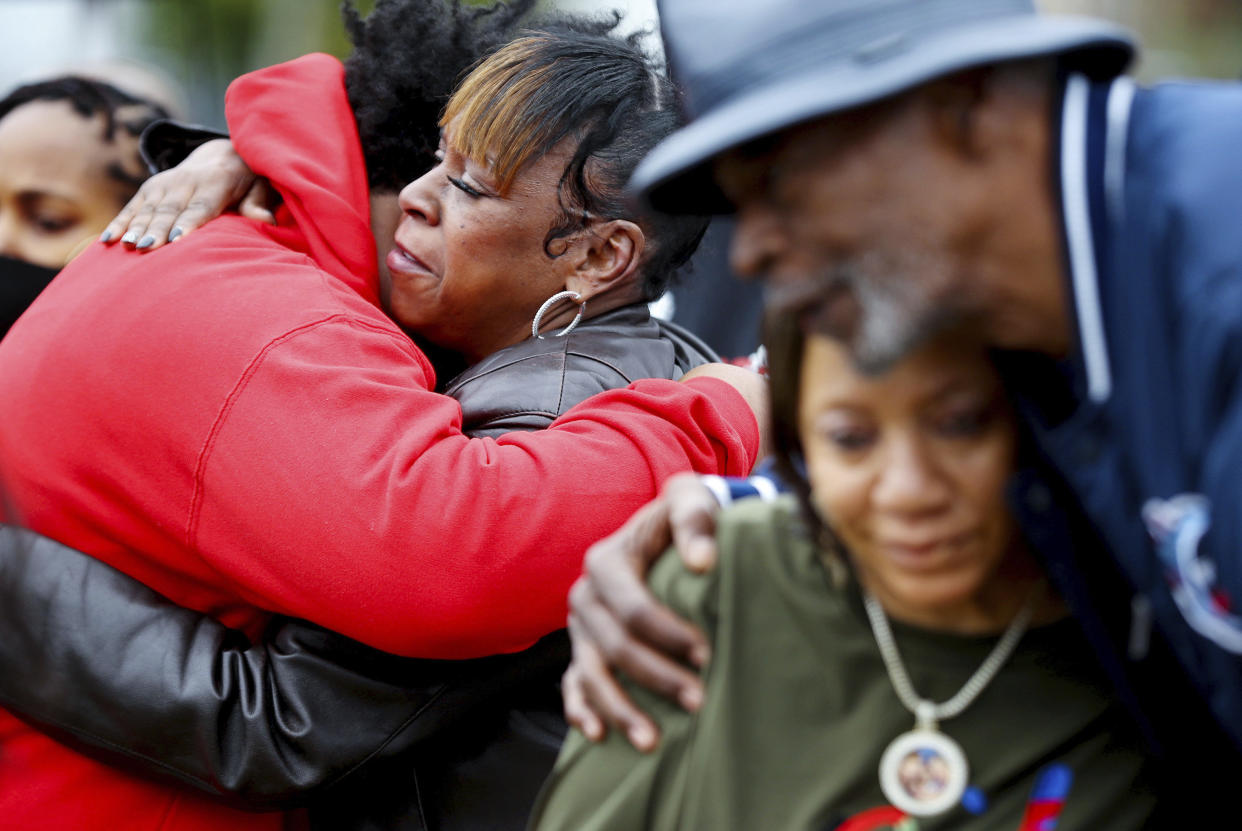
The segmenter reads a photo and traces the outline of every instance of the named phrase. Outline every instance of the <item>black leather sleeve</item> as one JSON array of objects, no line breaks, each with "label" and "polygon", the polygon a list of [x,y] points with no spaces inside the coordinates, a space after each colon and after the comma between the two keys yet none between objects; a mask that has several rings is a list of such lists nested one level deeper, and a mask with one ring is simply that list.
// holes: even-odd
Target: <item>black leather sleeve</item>
[{"label": "black leather sleeve", "polygon": [[309,802],[367,762],[411,752],[444,739],[444,735],[539,674],[556,675],[567,659],[568,647],[562,632],[549,636],[524,653],[467,661],[399,659],[305,622],[277,619],[257,645],[206,616],[176,605],[113,568],[51,540],[6,525],[0,528],[0,703],[25,720],[82,751],[146,775],[187,783],[243,808],[284,808]]},{"label": "black leather sleeve", "polygon": [[170,169],[181,163],[194,150],[206,142],[221,138],[229,138],[229,134],[212,128],[189,124],[171,119],[160,119],[149,124],[140,136],[139,147],[141,155],[151,174]]}]

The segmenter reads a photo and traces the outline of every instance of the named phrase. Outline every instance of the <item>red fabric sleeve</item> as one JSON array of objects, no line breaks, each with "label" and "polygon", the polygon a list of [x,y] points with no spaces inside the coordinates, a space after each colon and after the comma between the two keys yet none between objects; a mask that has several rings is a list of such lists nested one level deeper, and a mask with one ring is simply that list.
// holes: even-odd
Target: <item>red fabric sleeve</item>
[{"label": "red fabric sleeve", "polygon": [[461,435],[458,403],[415,386],[408,373],[410,345],[383,333],[358,332],[356,323],[339,320],[311,328],[267,351],[231,397],[199,464],[190,529],[190,544],[255,605],[309,619],[390,652],[428,657],[461,658],[518,650],[565,623],[567,589],[579,573],[585,549],[653,497],[666,477],[684,470],[740,475],[748,472],[757,449],[758,427],[744,399],[725,383],[705,378],[686,384],[652,379],[597,396],[568,412],[546,431],[472,440]]},{"label": "red fabric sleeve", "polygon": [[327,54],[313,54],[239,77],[230,85],[226,97],[226,115],[235,149],[257,175],[267,177],[280,192],[291,217],[304,236],[315,262],[374,304],[378,305],[376,246],[370,231],[370,202],[367,173],[354,118],[344,91],[344,69],[339,60]]}]

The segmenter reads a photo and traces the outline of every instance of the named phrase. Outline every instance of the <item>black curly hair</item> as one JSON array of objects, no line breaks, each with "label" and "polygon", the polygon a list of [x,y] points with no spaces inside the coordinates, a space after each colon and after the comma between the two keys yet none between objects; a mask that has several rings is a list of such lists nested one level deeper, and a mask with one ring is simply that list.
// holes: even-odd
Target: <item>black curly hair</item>
[{"label": "black curly hair", "polygon": [[536,0],[506,0],[490,6],[467,5],[460,0],[379,0],[366,18],[355,8],[353,0],[344,0],[342,14],[354,51],[345,61],[346,89],[357,123],[371,188],[396,192],[435,164],[434,154],[439,142],[438,118],[459,80],[475,63],[511,38],[516,24],[530,12]]},{"label": "black curly hair", "polygon": [[114,142],[119,131],[135,139],[133,151],[133,169],[145,172],[137,175],[118,162],[111,163],[107,170],[108,176],[123,185],[127,192],[122,204],[135,192],[145,179],[146,164],[141,160],[136,140],[147,126],[157,120],[170,117],[164,107],[152,100],[132,95],[106,82],[76,75],[65,75],[19,86],[0,100],[0,120],[21,105],[37,101],[64,101],[86,120],[100,114],[104,120],[103,140],[110,143]]}]

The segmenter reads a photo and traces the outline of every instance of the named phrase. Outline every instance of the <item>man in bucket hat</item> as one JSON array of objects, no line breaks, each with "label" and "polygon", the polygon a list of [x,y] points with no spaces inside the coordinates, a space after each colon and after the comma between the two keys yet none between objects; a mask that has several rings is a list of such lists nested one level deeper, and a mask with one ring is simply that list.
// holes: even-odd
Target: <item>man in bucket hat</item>
[{"label": "man in bucket hat", "polygon": [[[699,0],[665,0],[660,14],[670,64],[684,86],[691,123],[657,147],[635,173],[632,188],[664,211],[735,212],[734,268],[767,281],[770,303],[846,343],[860,367],[878,372],[944,326],[966,326],[1003,351],[1006,378],[1049,470],[1016,484],[1014,507],[1126,700],[1159,750],[1178,762],[1206,757],[1193,743],[1225,734],[1234,742],[1221,756],[1236,771],[1242,738],[1242,470],[1242,243],[1230,223],[1242,213],[1242,88],[1235,84],[1169,84],[1143,90],[1121,76],[1133,49],[1125,32],[1098,21],[1037,15],[1028,0],[834,0],[754,4]],[[707,644],[652,601],[637,576],[672,536],[692,567],[709,565],[712,500],[702,487],[684,480],[588,557],[588,573],[571,595],[576,658],[564,685],[569,718],[593,737],[611,723],[641,746],[653,746],[657,732],[606,675],[607,663],[693,708],[703,695],[697,678],[656,650],[699,664]],[[1056,533],[1063,485],[1087,520],[1077,533],[1098,534],[1112,558],[1075,562]],[[1215,724],[1191,725],[1197,710],[1211,711]],[[1175,689],[1187,677],[1192,693]]]}]

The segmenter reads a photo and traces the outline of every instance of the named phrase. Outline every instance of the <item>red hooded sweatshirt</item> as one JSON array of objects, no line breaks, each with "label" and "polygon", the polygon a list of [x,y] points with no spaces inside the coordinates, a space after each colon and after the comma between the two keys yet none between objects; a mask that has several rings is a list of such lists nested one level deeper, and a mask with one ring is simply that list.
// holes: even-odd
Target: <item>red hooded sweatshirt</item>
[{"label": "red hooded sweatshirt", "polygon": [[[410,656],[461,658],[518,650],[565,623],[565,596],[590,542],[615,529],[675,471],[747,473],[758,447],[756,422],[740,395],[721,382],[643,381],[580,404],[545,431],[485,440],[462,436],[458,403],[436,393],[428,360],[381,311],[364,163],[338,60],[319,54],[244,76],[228,91],[227,117],[236,148],[254,171],[277,184],[288,208],[278,228],[224,216],[174,244],[142,256],[97,245],[63,271],[0,344],[0,474],[23,524],[108,562],[179,602],[254,633],[271,611],[303,617],[382,649]],[[0,825],[33,829],[271,829],[282,816],[235,812],[173,787],[141,781],[76,754],[0,712]]]}]

